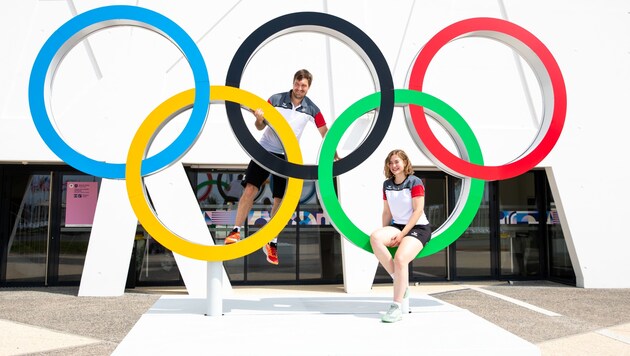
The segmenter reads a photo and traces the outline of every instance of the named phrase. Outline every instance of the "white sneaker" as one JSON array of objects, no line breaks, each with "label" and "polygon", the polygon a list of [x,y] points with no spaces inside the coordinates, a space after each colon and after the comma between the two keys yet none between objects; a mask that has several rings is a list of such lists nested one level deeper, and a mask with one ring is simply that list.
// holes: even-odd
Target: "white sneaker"
[{"label": "white sneaker", "polygon": [[382,318],[382,322],[391,323],[399,321],[402,319],[402,313],[401,308],[400,308],[395,304],[391,304],[389,309]]}]

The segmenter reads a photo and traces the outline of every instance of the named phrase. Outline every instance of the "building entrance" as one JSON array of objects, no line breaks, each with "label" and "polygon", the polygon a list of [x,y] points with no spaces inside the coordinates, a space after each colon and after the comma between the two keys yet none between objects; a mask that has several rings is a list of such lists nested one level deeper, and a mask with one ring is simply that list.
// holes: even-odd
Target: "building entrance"
[{"label": "building entrance", "polygon": [[[575,285],[575,277],[553,199],[543,170],[535,170],[509,180],[486,183],[483,200],[475,218],[463,235],[447,248],[435,254],[412,262],[410,276],[411,282],[428,281],[496,279],[509,280],[549,279]],[[97,198],[100,179],[77,172],[65,166],[5,165],[0,167],[0,286],[34,285],[38,286],[79,285],[91,232],[90,204],[86,205],[85,193]],[[233,285],[343,283],[341,248],[341,236],[326,219],[319,203],[313,182],[306,182],[299,205],[279,237],[279,266],[269,265],[261,252],[223,263]],[[243,169],[187,169],[191,184],[196,193],[201,212],[216,243],[221,244],[232,227],[240,193]],[[157,242],[138,225],[126,286],[184,285],[172,253]],[[424,180],[426,188],[425,211],[433,229],[437,229],[447,218],[457,201],[461,180],[439,171],[423,171],[416,168],[416,174]],[[268,181],[260,191],[244,227],[245,236],[255,232],[270,219],[271,196]],[[375,283],[391,283],[389,275],[379,265]]]}]

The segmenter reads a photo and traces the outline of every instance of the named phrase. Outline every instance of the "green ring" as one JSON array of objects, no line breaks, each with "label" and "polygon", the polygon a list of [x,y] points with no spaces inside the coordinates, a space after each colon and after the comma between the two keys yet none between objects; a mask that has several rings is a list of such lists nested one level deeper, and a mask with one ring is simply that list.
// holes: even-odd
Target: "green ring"
[{"label": "green ring", "polygon": [[[333,225],[345,238],[366,251],[373,252],[370,243],[369,235],[360,230],[348,217],[342,209],[335,191],[333,181],[333,165],[336,149],[344,133],[355,120],[364,114],[379,107],[380,103],[380,91],[361,99],[353,104],[340,115],[333,123],[323,140],[318,160],[318,170],[317,191],[324,210]],[[471,163],[483,164],[483,158],[479,144],[471,129],[459,113],[442,101],[428,94],[414,90],[402,89],[395,89],[395,104],[400,105],[414,104],[423,107],[433,114],[438,116],[446,123],[445,128],[455,139],[461,154],[467,157]],[[454,211],[440,227],[432,233],[432,238],[420,252],[417,257],[425,257],[444,249],[462,235],[470,225],[479,209],[484,193],[484,180],[467,177],[463,177],[463,188]],[[417,134],[422,140],[422,133]],[[397,249],[393,248],[392,253]]]}]

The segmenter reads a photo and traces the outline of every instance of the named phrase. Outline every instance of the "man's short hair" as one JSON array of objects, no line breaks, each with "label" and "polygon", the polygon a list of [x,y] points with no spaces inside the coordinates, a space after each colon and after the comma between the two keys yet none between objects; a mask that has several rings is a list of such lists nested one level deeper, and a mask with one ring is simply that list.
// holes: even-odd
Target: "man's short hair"
[{"label": "man's short hair", "polygon": [[305,78],[307,79],[310,88],[312,81],[313,77],[311,73],[308,70],[304,69],[300,69],[302,70],[298,70],[295,74],[293,79],[294,83],[296,80],[299,81]]}]

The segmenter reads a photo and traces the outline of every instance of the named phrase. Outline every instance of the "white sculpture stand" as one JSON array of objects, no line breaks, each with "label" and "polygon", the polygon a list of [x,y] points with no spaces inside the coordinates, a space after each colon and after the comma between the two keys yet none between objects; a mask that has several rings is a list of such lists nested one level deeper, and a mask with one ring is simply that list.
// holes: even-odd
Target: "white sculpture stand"
[{"label": "white sculpture stand", "polygon": [[222,300],[223,278],[223,267],[222,262],[207,262],[207,283],[206,306],[206,316],[216,317],[218,316],[222,316],[223,312],[222,308],[223,306]]}]

